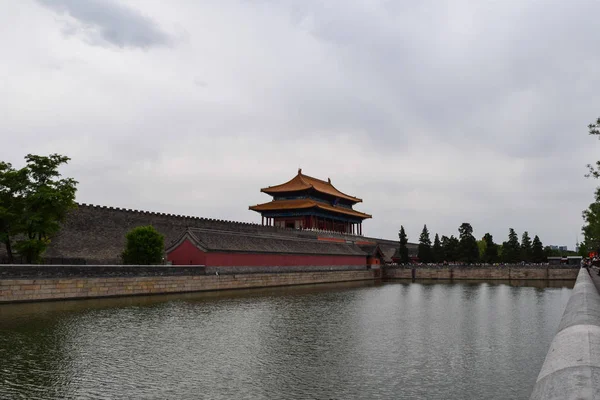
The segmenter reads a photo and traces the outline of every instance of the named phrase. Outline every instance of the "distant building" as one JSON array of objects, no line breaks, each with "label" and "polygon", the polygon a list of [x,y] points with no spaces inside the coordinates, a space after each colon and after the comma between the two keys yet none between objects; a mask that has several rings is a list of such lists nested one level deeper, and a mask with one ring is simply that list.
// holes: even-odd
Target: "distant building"
[{"label": "distant building", "polygon": [[551,245],[549,246],[551,250],[566,251],[568,251],[568,247],[567,246]]}]

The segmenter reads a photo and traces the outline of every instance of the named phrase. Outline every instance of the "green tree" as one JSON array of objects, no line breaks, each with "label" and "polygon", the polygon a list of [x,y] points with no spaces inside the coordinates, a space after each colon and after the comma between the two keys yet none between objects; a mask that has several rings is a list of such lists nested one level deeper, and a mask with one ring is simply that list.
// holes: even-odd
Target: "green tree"
[{"label": "green tree", "polygon": [[527,231],[526,231],[522,234],[521,245],[521,260],[527,262],[531,262],[532,260],[532,242]]},{"label": "green tree", "polygon": [[580,243],[578,247],[579,249],[577,254],[585,258],[586,257],[588,257],[589,253],[589,249],[587,244],[584,240],[584,242]]},{"label": "green tree", "polygon": [[50,238],[57,233],[69,210],[75,207],[76,181],[70,178],[61,178],[59,168],[68,162],[70,158],[56,154],[48,156],[40,156],[29,154],[25,157],[26,165],[23,169],[16,170],[8,163],[0,162],[0,240],[4,243],[10,261],[13,257],[13,249],[25,258],[28,263],[38,262],[50,242]]},{"label": "green tree", "polygon": [[538,236],[536,235],[533,240],[532,245],[532,252],[531,261],[535,263],[541,263],[546,261],[546,254],[545,256],[543,245]]},{"label": "green tree", "polygon": [[419,239],[418,250],[418,257],[420,262],[424,263],[428,263],[432,262],[432,255],[431,242],[429,232],[425,224]]},{"label": "green tree", "polygon": [[405,264],[409,262],[409,258],[407,245],[408,243],[408,239],[403,226],[401,224],[401,228],[399,232],[399,239],[400,245],[398,250],[401,262]]},{"label": "green tree", "polygon": [[482,237],[482,239],[477,241],[477,244],[479,252],[479,259],[482,260],[484,259],[484,256],[486,248],[486,243],[484,239]]},{"label": "green tree", "polygon": [[141,226],[132,229],[126,236],[126,246],[122,256],[124,264],[144,265],[161,264],[164,252],[164,236],[157,231],[153,226]]},{"label": "green tree", "polygon": [[561,255],[561,254],[560,250],[556,249],[553,249],[549,246],[545,246],[544,249],[544,254],[546,259],[549,257],[560,257]]},{"label": "green tree", "polygon": [[432,249],[432,256],[433,262],[438,263],[443,262],[444,260],[444,254],[442,245],[438,234],[436,233]]},{"label": "green tree", "polygon": [[582,215],[584,220],[584,226],[581,228],[584,236],[584,241],[589,249],[596,252],[600,247],[600,188],[597,188],[595,192],[595,201],[589,205],[587,210],[583,211]]},{"label": "green tree", "polygon": [[479,261],[479,248],[476,240],[472,233],[473,233],[473,227],[468,223],[463,223],[459,228],[459,249],[460,261],[468,263],[473,263]]},{"label": "green tree", "polygon": [[21,218],[24,212],[24,203],[23,199],[27,181],[27,173],[26,169],[15,170],[10,163],[0,162],[0,243],[4,244],[6,248],[9,264],[14,262],[12,246],[13,238],[21,232]]},{"label": "green tree", "polygon": [[489,233],[485,233],[483,240],[485,243],[485,250],[482,259],[483,262],[491,264],[498,262],[498,245],[493,242],[493,236]]},{"label": "green tree", "polygon": [[509,231],[508,241],[503,243],[503,251],[502,249],[503,257],[503,261],[507,263],[516,263],[520,261],[521,249],[517,235],[513,228],[510,228]]},{"label": "green tree", "polygon": [[26,181],[22,201],[22,211],[19,229],[24,238],[16,241],[15,250],[21,255],[25,257],[28,263],[38,262],[50,242],[50,238],[60,230],[60,223],[64,221],[69,211],[76,207],[75,196],[77,182],[71,178],[61,178],[59,167],[69,162],[69,157],[56,154],[48,156],[41,156],[29,154],[25,157],[26,163]]},{"label": "green tree", "polygon": [[[598,160],[595,165],[588,164],[587,166],[590,172],[585,176],[588,177],[600,178],[600,160]],[[596,122],[588,125],[589,133],[591,135],[597,135],[600,139],[600,117],[596,121]]]},{"label": "green tree", "polygon": [[[585,223],[582,229],[586,251],[600,251],[600,188],[597,188],[595,192],[595,201],[589,206],[587,210],[583,211],[583,218]],[[600,159],[594,165],[588,164],[587,166],[589,171],[586,177],[600,178]],[[590,135],[594,135],[600,138],[600,117],[595,122],[588,125],[589,133]]]},{"label": "green tree", "polygon": [[444,259],[450,262],[454,262],[458,261],[459,257],[459,240],[455,236],[451,235],[450,237],[442,236],[441,240],[441,244],[443,248]]}]

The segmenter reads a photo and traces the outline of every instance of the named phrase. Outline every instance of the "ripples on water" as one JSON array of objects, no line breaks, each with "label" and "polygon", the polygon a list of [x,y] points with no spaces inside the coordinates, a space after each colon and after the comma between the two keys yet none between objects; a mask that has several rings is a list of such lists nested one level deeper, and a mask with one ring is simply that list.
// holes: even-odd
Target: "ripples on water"
[{"label": "ripples on water", "polygon": [[7,305],[0,305],[0,399],[384,399],[521,399],[529,396],[569,296],[571,283],[559,283],[556,288],[517,287],[496,283],[394,283],[381,285],[357,283],[259,290],[150,297]]}]

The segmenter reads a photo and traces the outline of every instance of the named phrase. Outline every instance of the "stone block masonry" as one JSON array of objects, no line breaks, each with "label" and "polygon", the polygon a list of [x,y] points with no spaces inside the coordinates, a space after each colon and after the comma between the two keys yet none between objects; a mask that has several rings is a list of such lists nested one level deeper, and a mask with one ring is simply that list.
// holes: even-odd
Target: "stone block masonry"
[{"label": "stone block masonry", "polygon": [[385,268],[383,274],[384,279],[412,279],[475,280],[479,279],[484,280],[525,280],[529,279],[536,280],[575,280],[580,268],[556,268],[544,266],[535,266],[530,266],[481,267],[477,268],[462,266],[437,268],[433,267],[397,268]]},{"label": "stone block masonry", "polygon": [[[55,262],[67,262],[71,264],[121,264],[120,256],[125,247],[126,235],[132,228],[145,225],[153,225],[165,238],[165,243],[167,247],[189,228],[198,228],[243,233],[250,236],[258,233],[265,234],[271,233],[284,234],[292,237],[317,239],[321,233],[311,231],[270,227],[249,223],[143,211],[111,207],[80,204],[77,209],[71,211],[57,235],[53,237],[44,257]],[[397,241],[333,233],[327,233],[327,237],[336,237],[345,241],[369,241],[377,243],[393,253],[398,245]],[[4,244],[0,244],[0,263],[7,258]],[[410,248],[416,250],[416,245],[409,243]]]},{"label": "stone block masonry", "polygon": [[152,276],[90,277],[50,278],[42,279],[0,279],[0,303],[74,299],[121,296],[177,293],[234,289],[296,285],[371,280],[376,278],[373,270],[363,270],[361,271],[332,271],[261,274],[224,275]]}]

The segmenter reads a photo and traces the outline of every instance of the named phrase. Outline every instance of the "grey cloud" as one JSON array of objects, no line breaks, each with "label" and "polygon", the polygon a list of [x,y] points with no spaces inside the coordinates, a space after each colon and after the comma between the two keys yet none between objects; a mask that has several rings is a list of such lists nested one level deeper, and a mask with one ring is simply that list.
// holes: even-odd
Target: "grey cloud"
[{"label": "grey cloud", "polygon": [[[143,0],[36,0],[48,8],[35,6],[23,13],[14,2],[7,3],[14,13],[0,13],[0,25],[10,27],[1,44],[9,50],[0,72],[7,77],[0,105],[9,112],[0,121],[0,132],[12,132],[10,146],[0,147],[0,158],[19,164],[21,154],[63,152],[74,158],[67,172],[81,182],[78,201],[240,220],[257,220],[246,206],[269,200],[258,188],[283,182],[301,166],[307,174],[331,178],[340,189],[365,198],[359,209],[375,216],[366,222],[366,233],[394,239],[401,223],[415,240],[425,222],[433,233],[454,234],[460,222],[471,221],[479,237],[489,230],[499,242],[506,239],[509,227],[538,234],[546,244],[573,244],[581,225],[581,211],[592,201],[594,181],[584,180],[585,164],[597,160],[599,142],[587,137],[586,125],[598,116],[600,82],[597,20],[600,2],[586,0],[572,4],[559,0],[487,1],[455,0],[449,1],[305,0],[201,1],[147,2]],[[47,8],[62,16],[63,32],[102,46],[147,47],[172,44],[172,37],[158,27],[174,17],[190,38],[172,49],[173,57],[164,58],[159,52],[109,52],[45,34],[57,27]],[[22,15],[35,19],[39,29],[21,32]],[[24,40],[17,45],[8,38],[17,34]],[[75,54],[79,63],[62,62]],[[98,57],[106,57],[107,63],[98,65]],[[45,69],[37,68],[32,53]]]},{"label": "grey cloud", "polygon": [[[319,2],[305,1],[290,12],[290,19],[322,42],[327,43],[343,62],[346,72],[353,76],[352,83],[367,81],[378,90],[381,101],[374,106],[381,112],[381,105],[395,104],[399,112],[411,115],[428,133],[444,141],[460,144],[495,144],[498,150],[519,158],[525,154],[534,156],[560,150],[562,143],[548,139],[574,121],[572,110],[567,117],[559,115],[564,109],[593,94],[594,73],[585,65],[600,64],[600,56],[596,51],[598,36],[595,19],[600,3],[587,1],[575,5],[554,1],[526,1],[518,5],[513,2],[452,2],[448,8],[438,2],[424,1],[415,6],[400,2],[389,2],[362,8],[355,3],[338,7],[324,6]],[[379,113],[375,138],[402,143],[412,133],[399,134],[405,122],[392,114]],[[373,120],[365,119],[358,124],[367,129],[374,128]],[[550,108],[563,104],[550,119],[547,114]],[[519,92],[530,93],[526,99],[510,98]],[[450,13],[460,5],[465,12],[459,16]],[[582,79],[589,82],[587,90],[581,87]],[[354,119],[356,114],[347,112],[348,119]],[[556,118],[561,118],[559,127]]]},{"label": "grey cloud", "polygon": [[172,44],[172,38],[158,26],[155,22],[138,11],[110,0],[36,0],[41,4],[58,13],[66,13],[76,20],[78,24],[66,23],[62,31],[66,35],[84,35],[89,44],[98,45],[110,45],[123,48],[128,47],[148,48],[158,46],[164,46]]}]

